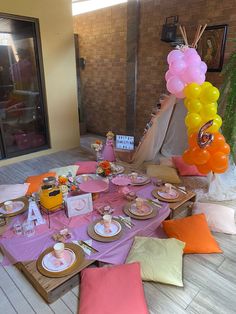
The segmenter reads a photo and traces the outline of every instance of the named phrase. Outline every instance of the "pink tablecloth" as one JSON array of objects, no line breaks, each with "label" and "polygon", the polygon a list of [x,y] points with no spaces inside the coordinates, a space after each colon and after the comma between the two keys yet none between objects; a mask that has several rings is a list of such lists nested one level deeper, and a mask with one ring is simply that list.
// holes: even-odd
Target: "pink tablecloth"
[{"label": "pink tablecloth", "polygon": [[[87,227],[89,223],[100,217],[95,210],[91,213],[86,215],[69,218],[66,217],[64,212],[59,212],[51,215],[51,227],[49,230],[48,224],[35,227],[37,228],[34,236],[28,238],[24,236],[15,236],[10,225],[8,229],[0,239],[0,245],[5,257],[3,262],[4,264],[22,261],[36,260],[41,253],[47,248],[55,243],[52,239],[52,234],[66,226],[72,234],[72,240],[85,240],[89,239],[87,232]],[[170,210],[168,204],[163,203],[163,207],[159,209],[158,217],[146,220],[139,220],[131,219],[135,225],[132,229],[124,228],[124,232],[121,238],[116,241],[108,243],[104,243],[93,240],[93,246],[100,252],[86,257],[92,259],[115,264],[119,264],[124,262],[132,244],[133,237],[137,235],[142,236],[158,236],[158,227],[164,219],[168,217]],[[115,210],[114,215],[124,215],[122,209],[126,201],[121,194],[119,194],[113,184],[110,184],[110,192],[100,194],[99,199],[94,202],[94,207],[101,205],[110,204]],[[143,187],[133,188],[139,197],[148,198],[152,198],[151,192],[154,187],[150,184]],[[23,214],[21,217],[15,217],[11,225],[18,219],[22,221],[26,218]]]}]

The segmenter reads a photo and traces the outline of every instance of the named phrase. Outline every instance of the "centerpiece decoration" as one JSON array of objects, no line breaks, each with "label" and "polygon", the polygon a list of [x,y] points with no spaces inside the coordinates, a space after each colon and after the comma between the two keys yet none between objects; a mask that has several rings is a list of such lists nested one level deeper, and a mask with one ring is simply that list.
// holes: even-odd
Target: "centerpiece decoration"
[{"label": "centerpiece decoration", "polygon": [[115,136],[113,132],[112,131],[108,131],[107,135],[106,133],[107,140],[106,138],[106,143],[102,153],[104,161],[105,160],[107,160],[111,162],[117,161],[116,160],[114,149],[114,136]]},{"label": "centerpiece decoration", "polygon": [[189,112],[184,120],[187,127],[189,148],[183,153],[183,158],[186,163],[191,165],[195,165],[201,173],[206,174],[210,172],[219,173],[224,173],[228,168],[228,156],[230,152],[230,147],[226,142],[224,137],[219,131],[222,124],[222,119],[217,113],[217,101],[220,95],[219,90],[210,83],[205,81],[205,76],[207,69],[207,65],[201,59],[196,49],[198,43],[207,25],[203,26],[198,26],[193,43],[189,46],[185,28],[180,26],[180,30],[185,43],[185,45],[171,51],[168,55],[167,60],[169,68],[165,76],[167,83],[166,85],[169,92],[179,98],[185,98],[184,103]]},{"label": "centerpiece decoration", "polygon": [[94,144],[93,142],[91,145],[91,148],[95,151],[96,155],[96,160],[99,161],[103,160],[102,152],[103,146],[103,142],[100,140],[96,140]]},{"label": "centerpiece decoration", "polygon": [[78,183],[76,182],[76,178],[72,176],[71,172],[70,171],[67,175],[63,175],[59,176],[57,180],[57,184],[60,188],[63,194],[63,196],[65,196],[69,193],[77,191],[79,189],[78,187]]},{"label": "centerpiece decoration", "polygon": [[111,167],[111,163],[109,161],[105,160],[106,161],[102,161],[98,163],[98,166],[96,172],[97,174],[103,177],[105,177],[109,176],[112,172]]}]

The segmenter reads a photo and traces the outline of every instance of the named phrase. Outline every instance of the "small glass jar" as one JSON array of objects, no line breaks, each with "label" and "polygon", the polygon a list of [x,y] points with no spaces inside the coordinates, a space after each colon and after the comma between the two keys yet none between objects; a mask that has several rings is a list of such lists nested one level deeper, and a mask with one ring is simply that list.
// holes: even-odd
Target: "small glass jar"
[{"label": "small glass jar", "polygon": [[35,233],[35,229],[34,222],[32,221],[25,221],[22,225],[23,232],[25,236],[30,237],[34,235]]}]

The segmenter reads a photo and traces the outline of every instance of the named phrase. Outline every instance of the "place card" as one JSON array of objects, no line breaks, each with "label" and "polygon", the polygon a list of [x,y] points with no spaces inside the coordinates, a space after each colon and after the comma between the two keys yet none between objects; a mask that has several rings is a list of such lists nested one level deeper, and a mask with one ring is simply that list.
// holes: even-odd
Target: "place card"
[{"label": "place card", "polygon": [[74,216],[86,214],[90,212],[92,212],[93,208],[92,198],[92,194],[90,193],[86,193],[86,194],[68,197],[66,201],[67,214],[69,218]]}]

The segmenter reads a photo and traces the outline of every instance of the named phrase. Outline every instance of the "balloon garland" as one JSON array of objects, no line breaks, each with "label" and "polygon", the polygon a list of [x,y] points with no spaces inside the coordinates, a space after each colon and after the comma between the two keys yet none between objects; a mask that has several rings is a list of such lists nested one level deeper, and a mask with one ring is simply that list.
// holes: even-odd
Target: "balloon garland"
[{"label": "balloon garland", "polygon": [[201,173],[206,174],[212,171],[216,173],[224,173],[228,167],[228,156],[230,152],[230,147],[226,142],[224,137],[219,131],[222,124],[222,119],[217,113],[217,101],[220,95],[220,91],[209,82],[205,81],[205,74],[207,70],[207,65],[202,60],[195,48],[201,36],[205,29],[206,25],[203,27],[199,26],[196,33],[194,41],[189,48],[185,28],[180,27],[181,32],[186,46],[179,47],[168,54],[167,60],[169,68],[165,75],[167,90],[178,98],[184,98],[184,104],[188,111],[185,120],[185,124],[187,128],[189,148],[183,154],[183,160],[188,164],[195,165]]}]

